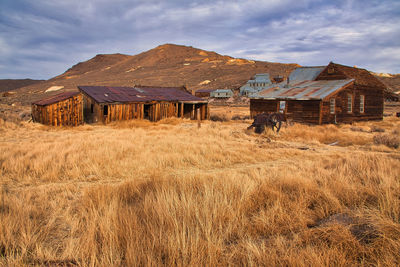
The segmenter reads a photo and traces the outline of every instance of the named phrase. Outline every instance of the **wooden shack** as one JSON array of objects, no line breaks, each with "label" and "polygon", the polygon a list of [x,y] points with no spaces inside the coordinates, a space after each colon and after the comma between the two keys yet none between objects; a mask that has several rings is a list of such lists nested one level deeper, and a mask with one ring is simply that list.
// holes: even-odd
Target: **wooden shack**
[{"label": "wooden shack", "polygon": [[83,95],[83,110],[85,122],[90,123],[100,122],[107,123],[114,121],[136,119],[147,119],[151,121],[158,121],[162,119],[172,117],[196,119],[204,120],[209,118],[209,110],[207,101],[190,94],[185,90],[179,87],[150,87],[146,86],[124,87],[92,86],[77,86]]},{"label": "wooden shack", "polygon": [[195,91],[195,96],[203,98],[209,98],[211,93],[216,90],[214,89],[200,89]]},{"label": "wooden shack", "polygon": [[75,126],[79,125],[83,123],[83,113],[82,94],[76,91],[72,92],[66,92],[47,98],[37,101],[32,103],[32,118],[34,122],[38,122],[46,125],[61,126]]},{"label": "wooden shack", "polygon": [[[250,110],[252,118],[259,113],[268,112],[266,113],[279,112],[284,114],[286,118],[296,121],[316,124],[360,121],[365,120],[380,120],[383,118],[384,96],[384,91],[386,86],[366,70],[337,64],[331,62],[328,66],[321,68],[321,67],[297,69],[294,77],[289,76],[289,82],[285,82],[278,84],[260,92],[250,100]],[[306,79],[296,79],[296,77],[302,77]],[[307,77],[312,77],[312,80],[308,80]]]}]

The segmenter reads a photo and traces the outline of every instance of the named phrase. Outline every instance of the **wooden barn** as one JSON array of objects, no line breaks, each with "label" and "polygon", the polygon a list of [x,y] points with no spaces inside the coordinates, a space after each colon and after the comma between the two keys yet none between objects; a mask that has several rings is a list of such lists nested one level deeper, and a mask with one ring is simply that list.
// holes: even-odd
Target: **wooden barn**
[{"label": "wooden barn", "polygon": [[216,90],[214,89],[200,89],[195,91],[195,96],[203,98],[209,98],[211,93]]},{"label": "wooden barn", "polygon": [[250,103],[250,112],[252,117],[260,113],[267,112],[267,113],[278,112],[283,113],[287,119],[295,121],[315,124],[349,122],[365,120],[379,120],[383,119],[384,98],[384,92],[387,87],[366,70],[337,64],[331,62],[328,66],[322,67],[306,67],[298,68],[289,76],[289,80],[273,86],[260,92],[251,98]]},{"label": "wooden barn", "polygon": [[192,95],[182,88],[176,87],[145,87],[147,86],[123,87],[93,86],[77,86],[83,96],[83,110],[85,122],[90,123],[99,122],[108,123],[112,121],[136,119],[147,119],[151,121],[158,121],[165,118],[172,117],[196,119],[204,120],[209,118],[209,110],[207,101]]},{"label": "wooden barn", "polygon": [[34,122],[38,122],[46,125],[61,126],[75,126],[79,125],[83,123],[83,108],[82,95],[78,92],[66,92],[38,101],[32,103],[32,118]]}]

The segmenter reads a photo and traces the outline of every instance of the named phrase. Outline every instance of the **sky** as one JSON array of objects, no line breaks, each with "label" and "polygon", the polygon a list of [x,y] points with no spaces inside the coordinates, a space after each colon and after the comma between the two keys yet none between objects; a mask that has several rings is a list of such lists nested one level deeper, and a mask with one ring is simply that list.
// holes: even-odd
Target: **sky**
[{"label": "sky", "polygon": [[400,0],[394,0],[267,0],[220,1],[216,0],[191,1],[173,0],[0,0],[0,79],[17,79],[21,78],[46,79],[59,75],[75,64],[89,59],[98,54],[120,53],[134,55],[166,43],[185,45],[216,52],[220,54],[249,59],[285,63],[297,63],[301,65],[326,65],[331,61],[345,65],[362,67],[375,72],[392,73],[400,73]]}]

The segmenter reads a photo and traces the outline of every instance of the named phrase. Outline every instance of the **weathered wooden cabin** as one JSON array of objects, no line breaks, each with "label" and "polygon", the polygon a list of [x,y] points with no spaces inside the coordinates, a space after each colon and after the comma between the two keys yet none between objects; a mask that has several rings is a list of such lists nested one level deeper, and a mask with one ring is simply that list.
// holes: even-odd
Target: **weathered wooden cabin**
[{"label": "weathered wooden cabin", "polygon": [[216,90],[214,89],[200,89],[195,91],[195,96],[203,98],[209,98],[211,93],[212,92]]},{"label": "weathered wooden cabin", "polygon": [[61,126],[75,126],[79,125],[83,123],[83,109],[82,96],[79,92],[75,91],[76,92],[66,92],[47,98],[37,101],[32,103],[32,118],[34,122],[38,122],[46,125]]},{"label": "weathered wooden cabin", "polygon": [[250,112],[252,117],[260,113],[267,112],[267,113],[278,112],[283,113],[285,117],[294,121],[317,124],[330,123],[349,122],[365,120],[380,120],[383,118],[384,96],[384,91],[386,86],[366,70],[337,64],[331,62],[327,67],[304,67],[296,69],[289,77],[289,80],[276,85],[262,91],[252,97],[250,101]]},{"label": "weathered wooden cabin", "polygon": [[151,121],[158,121],[165,118],[172,117],[196,119],[204,120],[209,118],[209,110],[207,100],[199,98],[178,87],[145,87],[147,86],[123,87],[93,86],[77,86],[83,96],[83,111],[85,122],[89,123],[98,122],[108,123],[112,121],[135,119],[147,119]]}]

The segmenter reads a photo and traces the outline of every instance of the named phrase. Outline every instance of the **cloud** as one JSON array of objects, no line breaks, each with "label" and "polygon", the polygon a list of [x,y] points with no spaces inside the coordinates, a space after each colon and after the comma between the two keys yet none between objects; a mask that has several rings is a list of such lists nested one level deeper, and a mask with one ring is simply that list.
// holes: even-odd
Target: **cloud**
[{"label": "cloud", "polygon": [[330,1],[314,0],[294,0],[194,1],[174,0],[170,1],[140,0],[135,1],[125,0],[108,1],[104,0],[52,0],[3,0],[0,4],[0,65],[5,67],[0,68],[0,78],[49,78],[59,74],[78,62],[86,60],[99,53],[118,53],[134,54],[147,50],[164,43],[175,43],[193,46],[233,56],[279,62],[294,62],[304,65],[323,65],[333,60],[339,63],[358,66],[381,72],[400,72],[400,65],[397,54],[400,47],[400,1],[375,1],[347,0]]}]

